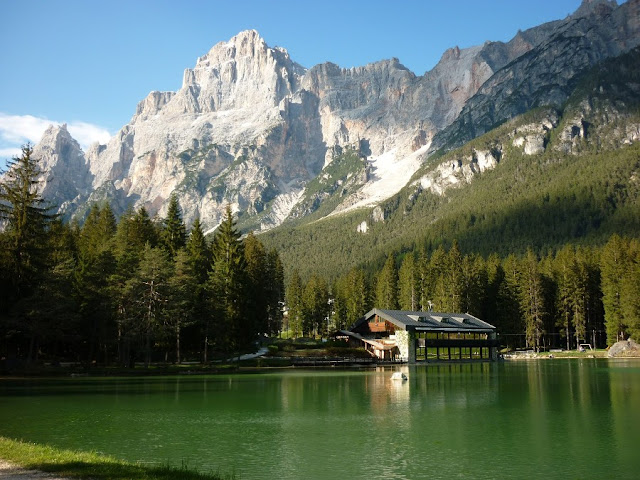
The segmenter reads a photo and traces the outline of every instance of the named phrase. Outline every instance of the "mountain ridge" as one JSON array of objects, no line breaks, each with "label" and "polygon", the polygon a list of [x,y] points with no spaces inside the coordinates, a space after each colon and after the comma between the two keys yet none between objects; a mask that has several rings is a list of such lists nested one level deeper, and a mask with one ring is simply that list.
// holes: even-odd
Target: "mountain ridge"
[{"label": "mountain ridge", "polygon": [[[130,205],[147,208],[151,214],[163,215],[171,193],[177,192],[187,224],[200,217],[206,229],[217,225],[227,204],[231,204],[244,229],[267,230],[293,218],[305,217],[318,209],[326,196],[302,206],[311,196],[305,188],[347,149],[355,149],[363,160],[364,177],[350,188],[326,215],[358,207],[373,208],[402,188],[416,170],[441,148],[450,148],[526,108],[507,109],[501,116],[481,113],[490,100],[507,94],[495,86],[511,72],[530,72],[520,65],[534,52],[560,45],[551,39],[565,31],[579,31],[586,45],[594,34],[606,48],[592,57],[574,59],[565,49],[554,60],[560,73],[572,58],[579,64],[565,76],[569,82],[594,63],[638,44],[640,28],[629,13],[638,11],[639,0],[630,0],[619,7],[607,0],[585,1],[572,16],[517,33],[509,42],[486,42],[481,46],[445,50],[436,67],[419,77],[393,58],[346,70],[328,62],[306,69],[292,60],[284,47],[269,47],[256,30],[243,31],[226,42],[219,42],[183,73],[183,85],[177,92],[152,92],[138,103],[132,119],[105,145],[93,145],[85,152],[69,149],[71,159],[56,151],[55,131],[50,131],[36,147],[55,178],[65,171],[65,163],[73,164],[82,173],[73,185],[60,184],[55,199],[67,216],[82,216],[83,204],[109,200],[118,214]],[[389,191],[375,188],[376,172],[385,172]],[[605,19],[608,23],[599,27],[596,23]],[[536,86],[544,90],[544,81]]]}]

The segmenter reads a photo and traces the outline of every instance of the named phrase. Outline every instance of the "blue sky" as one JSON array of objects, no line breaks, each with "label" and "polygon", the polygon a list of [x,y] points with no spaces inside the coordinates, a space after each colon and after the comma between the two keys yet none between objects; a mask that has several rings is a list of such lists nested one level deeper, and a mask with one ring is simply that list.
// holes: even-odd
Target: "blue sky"
[{"label": "blue sky", "polygon": [[37,142],[48,123],[67,123],[72,134],[84,147],[96,139],[104,141],[129,121],[139,101],[153,90],[176,90],[180,88],[183,70],[190,67],[216,43],[227,40],[242,30],[255,28],[270,46],[284,46],[295,61],[307,67],[330,60],[343,67],[357,66],[394,56],[419,76],[434,67],[445,49],[455,46],[468,47],[488,41],[507,41],[518,32],[547,21],[564,18],[579,7],[581,0],[489,0],[482,2],[476,0],[314,1],[273,0],[181,1],[153,0],[0,0],[0,152],[0,160],[14,155],[25,141]]}]

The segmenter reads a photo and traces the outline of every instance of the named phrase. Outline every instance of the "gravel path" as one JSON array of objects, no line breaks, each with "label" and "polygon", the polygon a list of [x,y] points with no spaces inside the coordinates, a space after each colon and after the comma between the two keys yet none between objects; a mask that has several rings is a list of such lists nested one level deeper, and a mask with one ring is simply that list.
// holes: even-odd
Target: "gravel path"
[{"label": "gravel path", "polygon": [[0,479],[5,480],[34,480],[38,479],[57,480],[69,480],[64,478],[55,476],[47,473],[33,470],[29,470],[19,467],[0,459]]}]

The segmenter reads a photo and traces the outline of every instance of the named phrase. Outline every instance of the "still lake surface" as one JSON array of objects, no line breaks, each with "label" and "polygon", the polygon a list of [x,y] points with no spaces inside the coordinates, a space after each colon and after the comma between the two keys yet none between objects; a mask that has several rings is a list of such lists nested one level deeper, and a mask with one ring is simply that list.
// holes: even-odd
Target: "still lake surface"
[{"label": "still lake surface", "polygon": [[168,463],[234,474],[242,480],[267,479],[383,479],[462,478],[494,479],[551,478],[640,479],[640,360],[554,360],[398,367],[408,375],[408,381],[391,380],[392,369],[316,371],[287,370],[272,373],[205,376],[114,378],[72,378],[49,380],[0,379],[0,435],[74,449],[93,450],[132,461]]}]

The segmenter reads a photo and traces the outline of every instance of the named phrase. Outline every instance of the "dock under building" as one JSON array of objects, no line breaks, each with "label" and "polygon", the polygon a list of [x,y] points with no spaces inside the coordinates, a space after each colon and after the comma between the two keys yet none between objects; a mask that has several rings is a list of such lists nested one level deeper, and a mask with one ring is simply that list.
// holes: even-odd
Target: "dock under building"
[{"label": "dock under building", "polygon": [[348,339],[351,344],[362,346],[373,355],[382,360],[401,361],[412,363],[435,361],[454,361],[493,360],[497,359],[499,345],[494,326],[467,313],[442,313],[436,312],[385,310],[375,308],[363,316],[347,330],[343,330],[339,333]]}]

